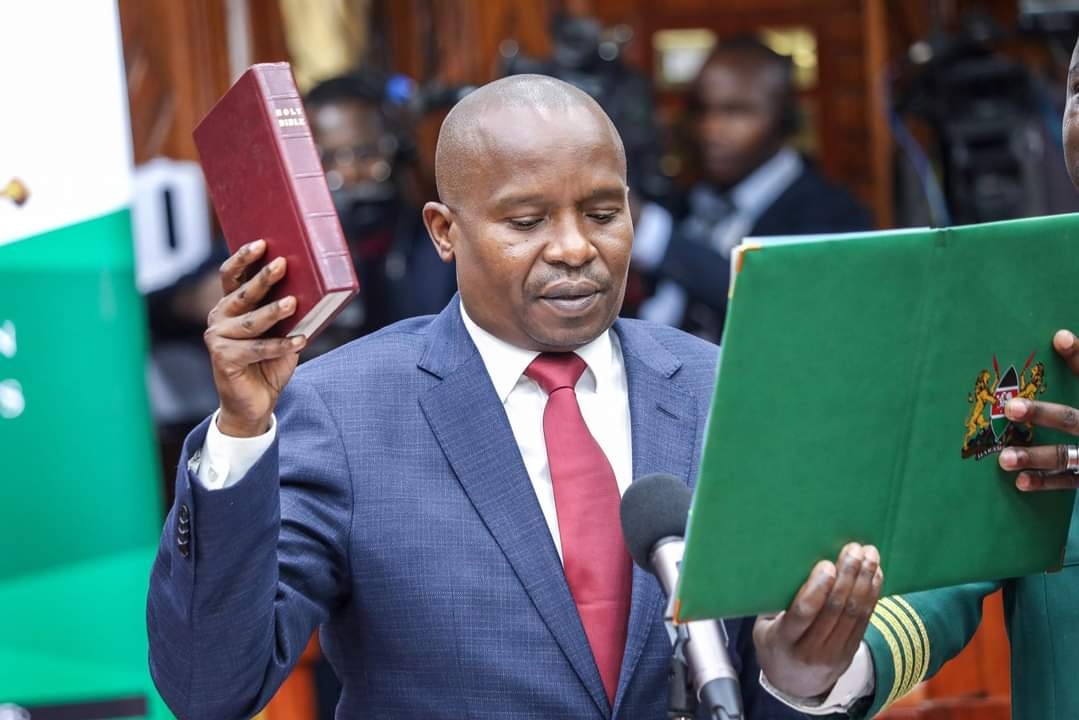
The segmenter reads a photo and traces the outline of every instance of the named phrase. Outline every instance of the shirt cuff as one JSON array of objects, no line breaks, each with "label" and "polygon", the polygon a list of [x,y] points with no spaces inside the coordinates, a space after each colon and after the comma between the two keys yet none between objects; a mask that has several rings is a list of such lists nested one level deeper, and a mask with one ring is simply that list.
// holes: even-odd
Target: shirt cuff
[{"label": "shirt cuff", "polygon": [[871,696],[875,690],[875,673],[872,657],[867,644],[862,641],[850,665],[839,678],[829,693],[822,698],[798,698],[779,691],[767,679],[762,671],[760,675],[760,684],[771,695],[788,706],[807,715],[822,716],[838,713],[847,713],[859,700]]},{"label": "shirt cuff", "polygon": [[272,415],[269,429],[261,435],[243,438],[226,435],[218,429],[217,421],[220,410],[216,410],[212,417],[207,432],[197,472],[197,479],[202,486],[209,490],[220,490],[238,483],[271,446],[276,436],[276,418]]}]

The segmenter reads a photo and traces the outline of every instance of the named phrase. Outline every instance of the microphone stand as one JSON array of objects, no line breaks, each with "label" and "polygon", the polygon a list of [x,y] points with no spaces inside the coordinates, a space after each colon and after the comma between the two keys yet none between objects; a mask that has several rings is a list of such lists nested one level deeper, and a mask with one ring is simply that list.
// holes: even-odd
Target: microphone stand
[{"label": "microphone stand", "polygon": [[[668,594],[668,602],[665,615],[674,648],[669,686],[669,717],[679,719],[697,717],[693,714],[687,715],[680,709],[689,705],[681,701],[681,691],[676,678],[682,673],[689,687],[690,702],[694,705],[703,704],[707,711],[707,717],[716,720],[746,720],[742,708],[741,693],[737,677],[730,666],[718,667],[713,659],[727,657],[726,648],[728,641],[725,627],[720,620],[674,623],[674,590],[684,545],[681,538],[672,538],[656,544],[652,556],[661,585]],[[666,555],[669,562],[655,561]]]},{"label": "microphone stand", "polygon": [[699,703],[703,702],[708,711],[707,717],[717,720],[744,720],[739,685],[734,678],[716,678],[706,683],[700,690],[700,702],[694,690],[694,683],[685,655],[685,649],[690,640],[690,634],[685,624],[673,625],[674,639],[668,681],[668,720],[696,720]]},{"label": "microphone stand", "polygon": [[668,680],[669,701],[668,706],[668,720],[694,720],[698,707],[698,701],[693,689],[687,662],[684,655],[684,647],[689,638],[683,627],[678,627],[675,635]]}]

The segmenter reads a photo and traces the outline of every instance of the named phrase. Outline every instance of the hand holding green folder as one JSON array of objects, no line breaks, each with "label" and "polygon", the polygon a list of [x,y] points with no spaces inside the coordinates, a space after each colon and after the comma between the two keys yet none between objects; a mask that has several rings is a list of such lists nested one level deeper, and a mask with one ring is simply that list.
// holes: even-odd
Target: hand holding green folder
[{"label": "hand holding green folder", "polygon": [[835,557],[846,542],[872,543],[880,549],[885,595],[980,580],[1025,575],[1061,567],[1075,492],[1021,494],[996,459],[1003,446],[1075,442],[1072,437],[1005,417],[1002,407],[1010,396],[1079,406],[1079,382],[1050,344],[1055,330],[1079,323],[1079,216],[1059,216],[950,229],[885,232],[768,243],[739,253],[721,360],[689,528],[678,596],[681,619],[739,616],[784,609],[818,560]]}]

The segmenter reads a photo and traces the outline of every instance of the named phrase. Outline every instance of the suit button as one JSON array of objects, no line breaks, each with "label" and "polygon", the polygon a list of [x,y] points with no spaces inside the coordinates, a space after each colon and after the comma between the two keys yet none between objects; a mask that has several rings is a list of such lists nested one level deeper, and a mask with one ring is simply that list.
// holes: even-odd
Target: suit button
[{"label": "suit button", "polygon": [[180,508],[179,506],[178,516],[181,523],[186,525],[188,523],[190,516],[189,507],[185,504],[181,504]]},{"label": "suit button", "polygon": [[177,537],[177,543],[179,551],[182,557],[188,558],[190,554],[190,546],[189,537],[185,536]]}]

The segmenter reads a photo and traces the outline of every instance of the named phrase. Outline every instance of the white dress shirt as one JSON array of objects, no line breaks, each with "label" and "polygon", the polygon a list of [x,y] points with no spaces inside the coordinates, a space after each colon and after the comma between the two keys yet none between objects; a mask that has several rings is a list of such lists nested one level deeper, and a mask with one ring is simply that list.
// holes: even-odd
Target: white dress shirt
[{"label": "white dress shirt", "polygon": [[[478,326],[461,305],[463,323],[479,352],[507,416],[531,482],[560,556],[561,548],[557,515],[542,423],[547,396],[537,383],[522,374],[539,353],[514,346],[501,340]],[[621,495],[632,481],[632,443],[627,380],[620,344],[613,331],[609,330],[575,351],[588,365],[575,389],[584,421],[610,462]],[[267,433],[253,438],[237,438],[224,435],[216,426],[216,413],[209,427],[203,449],[196,457],[198,481],[207,489],[216,490],[236,484],[272,444],[276,431],[275,419]]]},{"label": "white dress shirt", "polygon": [[805,714],[816,716],[821,716],[847,712],[858,701],[873,694],[875,687],[875,669],[868,645],[862,641],[849,667],[839,678],[828,695],[823,698],[811,699],[799,698],[785,694],[774,687],[761,671],[760,682],[764,689],[786,705]]}]

